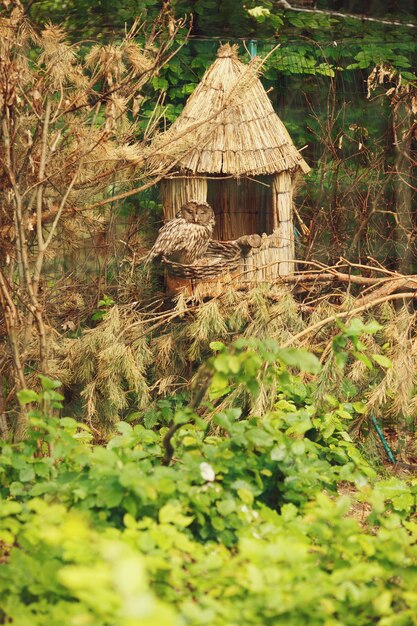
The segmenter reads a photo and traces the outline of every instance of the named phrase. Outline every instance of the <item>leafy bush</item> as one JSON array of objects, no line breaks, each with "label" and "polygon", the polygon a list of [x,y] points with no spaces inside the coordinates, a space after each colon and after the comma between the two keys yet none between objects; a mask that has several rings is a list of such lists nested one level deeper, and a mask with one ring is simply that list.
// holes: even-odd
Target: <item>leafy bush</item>
[{"label": "leafy bush", "polygon": [[[210,422],[202,420],[195,408],[178,406],[171,426],[149,427],[119,423],[118,432],[104,447],[92,444],[88,428],[69,418],[58,419],[35,411],[31,413],[32,430],[25,442],[1,445],[0,476],[2,561],[0,565],[0,613],[3,622],[21,626],[52,625],[137,626],[183,624],[197,626],[305,624],[390,626],[416,624],[417,525],[413,518],[417,495],[417,481],[407,484],[396,477],[373,483],[375,474],[352,443],[345,428],[354,410],[349,404],[341,405],[332,398],[319,410],[313,402],[314,384],[307,379],[320,367],[314,356],[302,351],[280,350],[272,342],[238,342],[231,350],[218,343],[197,384],[207,379],[212,403],[242,387],[257,394],[260,388],[276,395],[275,409],[260,416],[246,415],[244,405],[214,411]],[[352,517],[351,499],[337,494],[341,480],[357,493],[355,506],[366,507],[361,524]],[[37,396],[40,404],[59,402],[54,382],[44,383],[44,391]],[[167,455],[167,444],[173,446],[173,463]],[[35,400],[29,393],[22,401]]]}]

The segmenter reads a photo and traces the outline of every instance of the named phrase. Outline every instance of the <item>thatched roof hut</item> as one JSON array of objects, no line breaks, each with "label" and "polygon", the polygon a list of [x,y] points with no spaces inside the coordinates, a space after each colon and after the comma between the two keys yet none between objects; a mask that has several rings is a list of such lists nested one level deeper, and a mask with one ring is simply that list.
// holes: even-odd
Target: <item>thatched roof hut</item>
[{"label": "thatched roof hut", "polygon": [[[189,98],[181,114],[164,137],[173,146],[179,146],[170,173],[163,183],[163,202],[166,219],[171,219],[183,203],[192,198],[209,201],[216,214],[216,238],[222,240],[234,240],[241,236],[256,233],[263,236],[262,248],[250,256],[251,275],[256,267],[257,280],[268,279],[291,272],[292,264],[288,262],[294,258],[294,246],[292,216],[292,194],[294,177],[298,172],[307,173],[310,169],[294,145],[283,123],[275,112],[267,94],[258,77],[259,59],[246,65],[239,60],[236,47],[226,44],[219,47],[217,58]],[[249,260],[245,259],[246,272]]]}]

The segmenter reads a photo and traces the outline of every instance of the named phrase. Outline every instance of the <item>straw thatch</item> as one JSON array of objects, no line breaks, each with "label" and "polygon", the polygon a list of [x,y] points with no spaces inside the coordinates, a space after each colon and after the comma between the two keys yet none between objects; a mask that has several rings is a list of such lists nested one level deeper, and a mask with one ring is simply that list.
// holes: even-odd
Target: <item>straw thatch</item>
[{"label": "straw thatch", "polygon": [[259,79],[253,64],[246,65],[237,58],[237,46],[225,45],[220,46],[216,60],[206,72],[201,82],[189,98],[183,111],[168,132],[171,142],[181,144],[184,150],[175,160],[175,168],[191,174],[217,174],[238,177],[248,175],[253,176],[279,173],[283,171],[307,173],[310,169],[295,147],[284,125],[275,112],[266,92]]}]

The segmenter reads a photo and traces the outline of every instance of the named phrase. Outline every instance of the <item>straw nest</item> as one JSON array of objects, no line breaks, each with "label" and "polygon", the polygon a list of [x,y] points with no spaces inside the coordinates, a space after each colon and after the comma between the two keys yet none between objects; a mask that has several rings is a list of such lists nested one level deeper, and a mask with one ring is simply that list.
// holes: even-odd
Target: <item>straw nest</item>
[{"label": "straw nest", "polygon": [[186,265],[171,261],[164,257],[163,260],[168,273],[170,276],[183,279],[196,280],[209,280],[217,277],[225,272],[232,272],[238,269],[242,251],[237,242],[227,242],[211,241],[204,257],[194,264],[190,265]]},{"label": "straw nest", "polygon": [[[236,176],[273,174],[285,171],[301,171],[307,173],[310,169],[294,145],[284,125],[275,112],[266,92],[258,77],[259,60],[254,60],[247,66],[238,59],[236,46],[226,44],[219,47],[216,60],[206,72],[201,82],[189,98],[182,113],[169,130],[154,146],[154,158],[172,162],[180,170],[193,174],[219,174]],[[173,159],[173,149],[177,144],[178,154]],[[169,144],[170,158],[163,148]]]}]

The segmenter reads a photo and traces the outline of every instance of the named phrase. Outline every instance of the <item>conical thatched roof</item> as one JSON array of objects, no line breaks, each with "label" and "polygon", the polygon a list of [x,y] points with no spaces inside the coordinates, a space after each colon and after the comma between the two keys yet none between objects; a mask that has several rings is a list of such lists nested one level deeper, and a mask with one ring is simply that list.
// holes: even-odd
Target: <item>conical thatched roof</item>
[{"label": "conical thatched roof", "polygon": [[216,60],[206,72],[202,80],[188,100],[181,114],[167,133],[173,142],[185,140],[183,153],[180,149],[175,167],[193,174],[219,174],[236,176],[272,174],[284,171],[300,171],[307,173],[310,168],[295,147],[284,125],[276,113],[253,67],[246,65],[239,60],[237,54],[237,47],[226,44],[219,47]]}]

